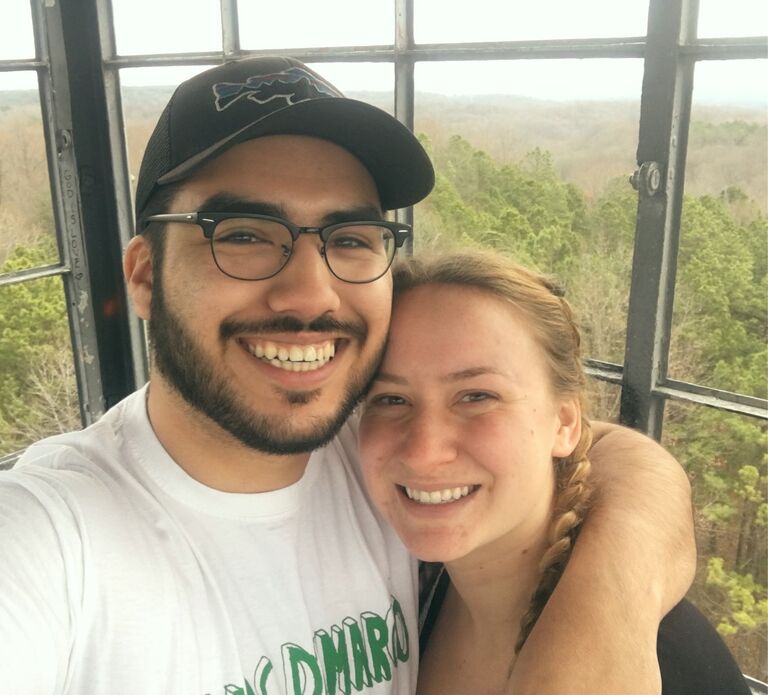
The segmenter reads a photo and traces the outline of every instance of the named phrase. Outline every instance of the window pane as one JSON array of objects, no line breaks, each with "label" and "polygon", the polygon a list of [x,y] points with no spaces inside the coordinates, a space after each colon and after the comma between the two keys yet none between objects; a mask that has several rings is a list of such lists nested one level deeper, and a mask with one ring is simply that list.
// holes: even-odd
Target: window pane
[{"label": "window pane", "polygon": [[591,421],[619,422],[620,398],[621,392],[620,385],[601,380],[594,378],[588,378],[587,385],[586,412]]},{"label": "window pane", "polygon": [[35,57],[34,34],[29,0],[4,0],[0,5],[0,60],[13,59],[29,59]]},{"label": "window pane", "polygon": [[327,79],[347,96],[370,103],[393,115],[394,109],[394,65],[390,63],[315,63],[308,66]]},{"label": "window pane", "polygon": [[[60,277],[44,279],[0,287],[0,456],[16,451],[43,437],[81,427],[78,400],[62,284]],[[29,246],[24,252],[34,253],[34,246]]]},{"label": "window pane", "polygon": [[197,0],[193,3],[185,0],[112,0],[116,47],[117,53],[123,55],[140,54],[221,51],[221,21],[219,3],[215,0]]},{"label": "window pane", "polygon": [[[418,64],[416,70],[416,130],[427,136],[439,176],[435,192],[416,209],[417,248],[482,245],[500,249],[559,277],[582,319],[587,355],[606,361],[623,363],[627,304],[637,202],[626,176],[634,169],[642,64],[634,60],[505,61],[482,63]],[[481,74],[482,81],[462,78]]]},{"label": "window pane", "polygon": [[768,4],[763,0],[699,0],[699,11],[698,36],[710,38],[716,37],[763,36],[768,35]]},{"label": "window pane", "polygon": [[[57,263],[60,258],[55,238],[45,145],[36,74],[35,73],[0,73],[0,202],[0,273]],[[34,254],[14,253],[16,249],[36,249]]]},{"label": "window pane", "polygon": [[323,0],[296,0],[288,5],[264,2],[240,2],[238,6],[239,26],[242,48],[257,50],[280,48],[381,45],[390,45],[394,43],[394,8],[392,0]]},{"label": "window pane", "polygon": [[489,41],[507,41],[576,38],[590,38],[644,36],[647,30],[648,0],[585,0],[579,3],[568,0],[544,0],[534,3],[511,2],[507,0],[474,0],[471,7],[461,3],[447,3],[442,0],[416,0],[414,10],[415,38],[418,43]]},{"label": "window pane", "polygon": [[717,105],[725,107],[739,106],[756,107],[764,111],[768,106],[768,92],[765,85],[768,78],[768,59],[751,59],[749,60],[707,61],[697,62],[695,70],[694,106]]},{"label": "window pane", "polygon": [[[765,371],[768,300],[766,270],[768,263],[768,224],[765,217],[768,206],[768,113],[765,106],[745,106],[727,96],[718,101],[708,91],[699,92],[699,84],[715,83],[727,76],[738,84],[745,72],[767,61],[735,61],[724,63],[697,63],[686,178],[686,196],[682,212],[681,235],[669,370],[671,377],[766,398],[768,394]],[[755,101],[763,88],[752,82]]]},{"label": "window pane", "polygon": [[766,628],[765,602],[768,598],[768,535],[767,531],[768,511],[765,494],[768,472],[766,456],[766,426],[762,421],[716,410],[672,401],[666,408],[663,443],[678,459],[686,470],[692,483],[695,511],[697,543],[699,552],[697,576],[689,596],[725,639],[745,674],[768,681],[765,658]]}]

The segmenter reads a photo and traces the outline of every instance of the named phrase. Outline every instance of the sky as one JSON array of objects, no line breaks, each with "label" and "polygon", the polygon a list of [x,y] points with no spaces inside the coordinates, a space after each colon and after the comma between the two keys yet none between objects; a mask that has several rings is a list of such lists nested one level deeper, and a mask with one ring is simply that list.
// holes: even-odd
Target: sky
[{"label": "sky", "polygon": [[[519,0],[472,0],[471,4],[441,0],[414,0],[415,39],[417,43],[620,37],[645,35],[648,3],[643,0],[541,0],[535,3]],[[637,59],[594,60],[534,60],[438,63],[425,61],[416,65],[416,91],[470,95],[494,93],[511,94],[543,99],[638,99],[642,77],[642,61]],[[393,0],[291,0],[290,21],[286,21],[285,4],[258,0],[239,0],[241,46],[246,49],[391,44],[394,31]],[[123,55],[218,50],[221,44],[218,0],[112,0],[118,52]],[[716,102],[768,105],[768,60],[744,61],[702,61],[696,66],[695,101]],[[699,37],[768,36],[768,0],[700,0]],[[0,60],[32,57],[34,51],[28,0],[0,0]],[[394,81],[392,64],[382,63],[361,64],[323,64],[319,70],[344,91],[391,91]],[[130,69],[121,71],[122,85],[176,84],[203,67]],[[0,89],[36,88],[34,73],[0,73]],[[180,28],[178,18],[185,18]]]}]

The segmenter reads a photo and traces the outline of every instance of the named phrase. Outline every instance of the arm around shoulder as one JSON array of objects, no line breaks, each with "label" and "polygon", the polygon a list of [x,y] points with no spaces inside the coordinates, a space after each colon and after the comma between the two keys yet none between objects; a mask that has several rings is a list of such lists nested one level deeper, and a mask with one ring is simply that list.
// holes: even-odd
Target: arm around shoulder
[{"label": "arm around shoulder", "polygon": [[661,688],[656,655],[656,640],[660,619],[684,596],[694,575],[696,558],[689,482],[679,463],[656,442],[627,428],[594,422],[595,443],[590,451],[595,498],[566,569],[519,657],[513,672],[510,691],[518,695],[536,695],[560,691],[580,695],[606,692],[631,692],[637,695],[659,693]]},{"label": "arm around shoulder", "polygon": [[696,566],[696,553],[690,483],[684,470],[674,457],[655,441],[631,429],[606,423],[594,423],[595,440],[590,452],[595,486],[595,504],[584,525],[588,539],[602,543],[610,533],[625,545],[615,549],[620,560],[632,574],[630,586],[640,590],[640,596],[632,596],[642,601],[649,592],[658,600],[658,621],[684,597],[694,577]]}]

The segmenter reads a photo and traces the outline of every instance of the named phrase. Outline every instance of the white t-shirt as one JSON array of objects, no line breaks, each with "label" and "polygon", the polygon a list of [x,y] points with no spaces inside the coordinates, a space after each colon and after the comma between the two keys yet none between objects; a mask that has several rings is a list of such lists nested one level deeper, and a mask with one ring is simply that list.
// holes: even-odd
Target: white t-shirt
[{"label": "white t-shirt", "polygon": [[312,454],[302,479],[288,488],[260,494],[225,493],[204,486],[188,476],[168,455],[154,434],[146,414],[144,388],[111,409],[100,421],[83,431],[50,438],[31,447],[13,470],[0,474],[0,695],[170,695],[277,695],[350,693],[411,695],[415,688],[418,660],[416,567],[394,534],[373,511],[362,489],[356,462],[356,424],[349,422],[331,444]]}]

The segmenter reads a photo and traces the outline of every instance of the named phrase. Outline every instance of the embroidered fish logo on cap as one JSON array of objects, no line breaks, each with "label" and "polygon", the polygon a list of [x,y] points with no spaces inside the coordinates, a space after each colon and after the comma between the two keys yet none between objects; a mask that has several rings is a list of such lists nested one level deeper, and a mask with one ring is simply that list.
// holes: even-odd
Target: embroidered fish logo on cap
[{"label": "embroidered fish logo on cap", "polygon": [[340,97],[344,96],[332,86],[315,75],[301,68],[292,67],[279,72],[251,77],[243,83],[222,82],[213,85],[213,92],[216,98],[215,102],[217,111],[222,112],[240,99],[245,98],[261,104],[277,99],[284,99],[287,106],[322,96]]}]

